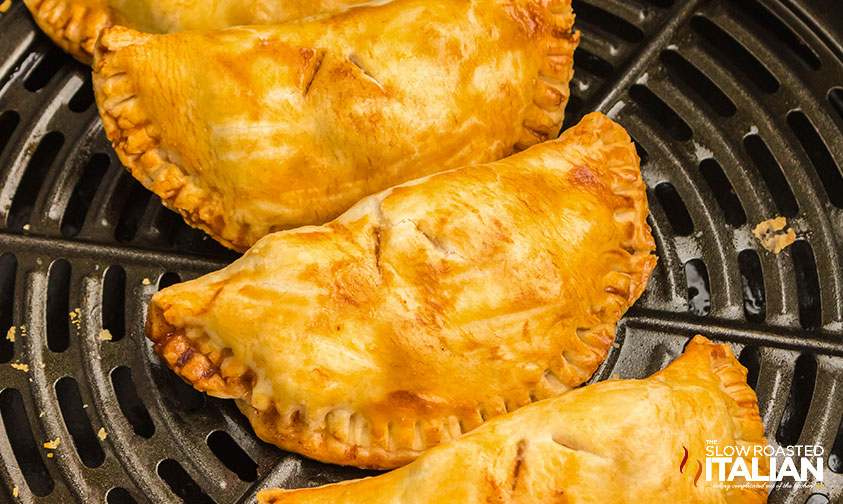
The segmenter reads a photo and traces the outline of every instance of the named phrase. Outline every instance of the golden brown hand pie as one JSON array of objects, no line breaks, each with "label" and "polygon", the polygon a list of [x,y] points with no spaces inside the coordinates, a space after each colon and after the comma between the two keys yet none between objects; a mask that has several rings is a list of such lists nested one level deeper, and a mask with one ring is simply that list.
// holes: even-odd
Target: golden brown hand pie
[{"label": "golden brown hand pie", "polygon": [[38,25],[60,47],[84,63],[91,64],[95,42],[102,30],[113,25],[121,25],[145,32],[156,33],[170,33],[184,30],[219,29],[237,25],[278,23],[365,2],[367,0],[24,0]]},{"label": "golden brown hand pie", "polygon": [[[262,491],[258,496],[259,504],[326,503],[366,504],[477,503],[606,503],[754,504],[767,502],[767,492],[765,487],[738,488],[747,481],[738,478],[727,488],[717,488],[718,481],[707,482],[704,474],[694,483],[699,468],[705,466],[706,441],[716,441],[719,446],[766,446],[755,394],[746,383],[746,370],[735,359],[728,345],[716,345],[699,335],[690,342],[685,353],[665,369],[644,380],[614,380],[591,385],[526,407],[491,421],[457,441],[430,449],[409,465],[386,474],[309,489]],[[758,473],[769,474],[767,459],[761,456]]]},{"label": "golden brown hand pie", "polygon": [[185,32],[169,35],[147,35],[123,28],[105,30],[94,66],[94,86],[105,129],[124,165],[168,206],[180,212],[190,224],[207,231],[220,242],[241,251],[269,232],[309,224],[321,224],[335,217],[363,197],[414,178],[463,165],[496,160],[557,133],[569,94],[568,86],[578,34],[572,34],[570,0],[510,0],[397,0],[385,5],[352,8],[342,13],[269,27],[244,27],[212,32]]},{"label": "golden brown hand pie", "polygon": [[543,143],[502,161],[445,172],[368,197],[331,223],[270,234],[227,268],[156,293],[149,308],[147,334],[164,360],[184,379],[214,396],[236,398],[261,439],[322,461],[372,467],[394,467],[411,461],[429,446],[455,438],[490,418],[537,400],[554,396],[586,381],[604,359],[613,340],[616,321],[641,294],[656,260],[653,239],[646,221],[647,203],[635,150],[623,128],[595,112],[554,141]]}]

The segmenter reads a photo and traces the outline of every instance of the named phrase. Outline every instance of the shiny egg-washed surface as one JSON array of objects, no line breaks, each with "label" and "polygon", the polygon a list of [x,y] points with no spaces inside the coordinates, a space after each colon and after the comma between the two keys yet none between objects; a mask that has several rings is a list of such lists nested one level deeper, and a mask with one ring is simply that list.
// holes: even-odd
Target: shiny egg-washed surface
[{"label": "shiny egg-washed surface", "polygon": [[[616,345],[592,380],[647,376],[677,356],[691,335],[699,333],[730,344],[750,371],[769,440],[774,445],[819,443],[826,449],[824,487],[774,489],[771,503],[843,502],[843,212],[843,14],[833,1],[761,0],[589,0],[573,2],[583,39],[577,52],[566,127],[590,110],[601,110],[625,126],[638,145],[660,260],[644,296],[620,323]],[[261,443],[232,403],[203,396],[184,386],[158,359],[142,332],[146,303],[159,288],[219,268],[237,256],[186,225],[125,172],[105,138],[93,102],[88,69],[64,54],[38,31],[21,0],[0,16],[0,402],[0,502],[251,502],[256,491],[267,486],[299,487],[364,475],[365,471],[320,464]],[[777,255],[764,250],[750,232],[757,223],[782,214],[797,234],[797,242]]]}]

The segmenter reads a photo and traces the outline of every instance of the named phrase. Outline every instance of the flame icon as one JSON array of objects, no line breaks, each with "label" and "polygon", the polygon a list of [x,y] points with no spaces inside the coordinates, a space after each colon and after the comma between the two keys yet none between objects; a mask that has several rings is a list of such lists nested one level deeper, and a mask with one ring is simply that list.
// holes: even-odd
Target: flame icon
[{"label": "flame icon", "polygon": [[[684,474],[684,470],[688,462],[690,453],[688,449],[683,445],[684,454],[679,466],[680,474]],[[702,473],[702,466],[701,462],[697,459],[697,464],[698,468],[694,478],[694,485],[696,488]]]}]

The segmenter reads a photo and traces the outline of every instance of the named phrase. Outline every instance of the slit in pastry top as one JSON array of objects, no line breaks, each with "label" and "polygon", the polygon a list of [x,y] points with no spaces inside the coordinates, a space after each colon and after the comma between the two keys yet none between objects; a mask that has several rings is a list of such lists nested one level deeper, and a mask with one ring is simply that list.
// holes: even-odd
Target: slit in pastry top
[{"label": "slit in pastry top", "polygon": [[[291,490],[273,489],[258,493],[258,504],[324,504],[340,502],[347,504],[530,503],[686,503],[762,504],[767,501],[767,482],[748,482],[741,476],[732,481],[721,481],[715,468],[711,482],[705,477],[706,451],[714,441],[720,448],[733,447],[753,453],[767,447],[755,394],[746,382],[746,369],[737,361],[728,345],[712,343],[700,335],[691,340],[685,352],[665,369],[644,380],[612,380],[584,387],[495,419],[454,442],[431,449],[413,463],[384,475],[312,488]],[[761,455],[758,462],[758,474],[769,475],[769,460]],[[751,455],[744,458],[747,467],[751,467]],[[725,470],[730,474],[732,463]]]},{"label": "slit in pastry top", "polygon": [[366,6],[274,26],[254,26],[153,36],[118,26],[105,31],[97,48],[93,77],[95,96],[107,135],[126,168],[190,224],[204,230],[226,246],[243,251],[268,232],[330,221],[365,196],[434,172],[498,159],[558,134],[569,93],[573,53],[580,35],[571,31],[573,19],[569,0],[398,0],[382,5]]},{"label": "slit in pastry top", "polygon": [[201,278],[164,289],[152,298],[146,330],[157,351],[181,377],[211,395],[235,398],[262,439],[326,462],[384,468],[408,463],[427,447],[456,438],[486,420],[539,399],[551,397],[584,383],[605,359],[619,318],[641,294],[657,259],[647,220],[647,202],[634,147],[622,127],[596,112],[555,140],[539,144],[502,161],[457,169],[399,186],[364,199],[331,223],[269,234],[230,266]]}]

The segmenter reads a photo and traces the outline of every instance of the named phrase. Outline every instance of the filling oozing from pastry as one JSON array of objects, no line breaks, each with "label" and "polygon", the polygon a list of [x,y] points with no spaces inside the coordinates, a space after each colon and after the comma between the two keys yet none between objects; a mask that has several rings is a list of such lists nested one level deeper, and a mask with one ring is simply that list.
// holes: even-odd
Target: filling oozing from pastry
[{"label": "filling oozing from pastry", "polygon": [[[685,352],[665,369],[644,380],[612,380],[590,385],[526,407],[495,419],[456,441],[430,449],[409,465],[379,476],[313,488],[292,490],[272,489],[258,493],[258,504],[328,503],[411,504],[434,503],[606,503],[761,504],[767,501],[767,482],[749,481],[740,476],[730,481],[715,470],[708,479],[703,471],[709,446],[737,447],[749,454],[767,447],[755,393],[746,383],[747,370],[737,361],[728,345],[716,345],[699,335],[690,342]],[[759,456],[758,473],[769,475],[768,458]],[[733,462],[727,462],[726,475],[731,474]],[[752,456],[743,461],[748,468]]]},{"label": "filling oozing from pastry", "polygon": [[568,0],[397,0],[385,4],[361,7],[273,26],[247,26],[218,31],[194,31],[165,35],[143,34],[120,26],[105,30],[97,49],[92,81],[105,130],[124,166],[169,207],[225,245],[243,251],[269,232],[330,221],[362,198],[395,185],[435,172],[498,159],[558,134],[568,96],[578,32],[572,33],[574,17]]},{"label": "filling oozing from pastry", "polygon": [[364,199],[331,223],[269,234],[228,268],[161,291],[152,298],[146,330],[158,353],[182,378],[212,395],[235,398],[262,439],[322,461],[371,467],[395,467],[415,459],[425,448],[456,438],[489,419],[543,398],[553,397],[585,382],[605,359],[619,318],[643,291],[656,261],[653,238],[646,222],[647,202],[635,149],[624,129],[596,112],[555,140],[537,145],[502,161],[459,168],[402,185]]}]

